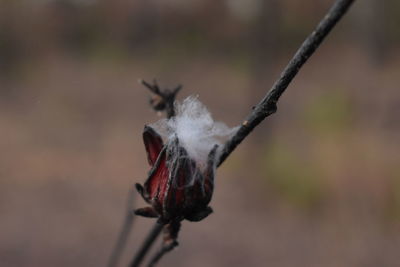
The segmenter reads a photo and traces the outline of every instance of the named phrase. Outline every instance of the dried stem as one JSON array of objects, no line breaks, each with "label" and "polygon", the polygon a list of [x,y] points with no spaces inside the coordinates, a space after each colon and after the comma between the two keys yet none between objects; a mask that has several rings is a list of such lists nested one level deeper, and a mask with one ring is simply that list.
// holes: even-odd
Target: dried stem
[{"label": "dried stem", "polygon": [[[313,32],[307,38],[300,47],[294,56],[290,61],[282,73],[280,77],[275,83],[260,103],[255,106],[252,111],[244,121],[237,132],[224,146],[218,164],[219,167],[232,152],[254,128],[266,118],[277,111],[277,103],[280,97],[301,68],[308,59],[315,51],[336,24],[343,16],[354,1],[355,0],[337,0],[326,15],[321,21]],[[171,99],[175,99],[176,94],[180,90],[180,86],[173,91],[169,91],[167,95],[160,90],[156,82],[152,85],[142,81],[140,82],[157,96],[162,97],[159,101],[152,100],[151,103],[155,110],[165,110],[169,118],[174,115],[173,105],[171,105]],[[139,266],[152,244],[160,233],[163,227],[161,224],[156,224],[132,262],[131,267]],[[173,246],[164,248],[157,252],[150,262],[150,266],[154,266],[156,262],[160,260],[162,256],[173,248]],[[168,100],[167,102],[162,102]]]},{"label": "dried stem", "polygon": [[303,65],[319,46],[332,29],[345,13],[354,1],[355,0],[337,0],[326,15],[320,22],[314,31],[306,39],[281,74],[280,78],[276,81],[270,90],[260,103],[255,106],[252,111],[244,121],[239,129],[236,133],[224,146],[218,164],[219,167],[231,153],[255,127],[267,117],[278,111],[276,104],[283,93]]},{"label": "dried stem", "polygon": [[179,244],[175,241],[174,241],[168,245],[162,245],[162,246],[158,252],[153,256],[148,265],[148,267],[154,267],[159,260],[167,253],[177,246]]},{"label": "dried stem", "polygon": [[156,222],[149,234],[142,245],[140,249],[135,256],[131,264],[130,263],[130,267],[137,267],[140,265],[148,251],[161,232],[164,226],[164,225],[157,222]]},{"label": "dried stem", "polygon": [[117,266],[122,253],[126,245],[127,241],[128,238],[132,228],[135,217],[134,210],[134,206],[135,194],[134,187],[131,187],[131,188],[128,195],[126,213],[123,225],[122,226],[121,230],[114,248],[112,252],[108,262],[107,267],[113,267]]}]

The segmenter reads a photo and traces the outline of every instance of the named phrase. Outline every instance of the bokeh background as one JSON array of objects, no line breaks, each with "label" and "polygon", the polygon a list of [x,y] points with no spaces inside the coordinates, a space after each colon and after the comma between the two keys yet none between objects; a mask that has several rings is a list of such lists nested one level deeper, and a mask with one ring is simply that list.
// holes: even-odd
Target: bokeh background
[{"label": "bokeh background", "polygon": [[[239,124],[266,92],[301,43],[331,5],[334,0],[219,0],[1,0],[0,9],[0,266],[14,267],[29,266],[105,266],[123,219],[127,194],[135,182],[144,182],[148,168],[141,133],[144,125],[160,119],[148,104],[148,92],[136,82],[140,78],[150,80],[157,78],[161,86],[172,88],[180,83],[185,86],[178,99],[195,94],[208,106],[215,118],[232,126]],[[212,203],[215,213],[200,223],[184,222],[180,237],[180,247],[165,257],[159,266],[352,266],[400,266],[400,53],[400,2],[395,0],[378,1],[364,0],[356,3],[298,75],[279,102],[278,111],[255,130],[219,169]],[[152,220],[139,217],[121,263],[125,267],[152,225]],[[145,204],[138,198],[136,206]]]}]

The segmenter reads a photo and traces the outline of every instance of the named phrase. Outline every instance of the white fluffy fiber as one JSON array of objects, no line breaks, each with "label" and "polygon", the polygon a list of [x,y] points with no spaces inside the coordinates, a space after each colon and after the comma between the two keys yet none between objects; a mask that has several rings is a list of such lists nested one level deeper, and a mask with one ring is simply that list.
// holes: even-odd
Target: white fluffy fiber
[{"label": "white fluffy fiber", "polygon": [[170,119],[163,119],[150,126],[157,130],[162,136],[165,142],[170,142],[177,136],[180,144],[186,149],[190,157],[194,158],[199,168],[204,168],[206,165],[208,155],[216,143],[219,147],[219,151],[222,145],[237,129],[237,127],[231,128],[227,127],[224,123],[214,121],[210,113],[204,105],[199,101],[197,97],[190,96],[181,103],[177,102],[175,104],[176,116]]}]

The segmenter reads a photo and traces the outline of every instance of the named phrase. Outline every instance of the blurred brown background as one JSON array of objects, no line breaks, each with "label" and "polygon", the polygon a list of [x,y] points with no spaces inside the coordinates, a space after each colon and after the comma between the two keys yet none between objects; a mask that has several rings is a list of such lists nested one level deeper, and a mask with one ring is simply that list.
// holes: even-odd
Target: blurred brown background
[{"label": "blurred brown background", "polygon": [[[143,126],[159,119],[147,104],[148,92],[135,81],[140,78],[150,80],[157,78],[160,84],[171,88],[180,82],[185,86],[178,99],[197,93],[217,119],[231,126],[239,124],[266,92],[297,48],[331,5],[333,0],[292,1],[288,0],[150,0],[144,1],[108,0],[0,0],[0,266],[105,266],[122,221],[128,189],[136,182],[144,182],[148,168],[141,138]],[[395,0],[378,1],[364,0],[356,3],[298,75],[280,101],[277,114],[269,118],[246,139],[218,171],[216,192],[212,203],[215,213],[200,223],[184,223],[180,238],[180,247],[164,258],[160,266],[400,266],[400,89],[400,2]],[[152,220],[139,218],[122,262],[125,267],[151,226]],[[143,201],[138,199],[137,205],[142,207]]]}]

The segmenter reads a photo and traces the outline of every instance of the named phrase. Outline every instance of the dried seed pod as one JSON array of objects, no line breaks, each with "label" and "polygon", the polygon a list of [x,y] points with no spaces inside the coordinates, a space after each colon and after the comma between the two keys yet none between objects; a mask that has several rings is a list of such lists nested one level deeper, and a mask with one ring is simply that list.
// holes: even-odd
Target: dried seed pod
[{"label": "dried seed pod", "polygon": [[[176,240],[182,220],[199,221],[207,217],[213,210],[208,206],[212,197],[214,186],[214,177],[216,166],[218,147],[235,132],[237,128],[230,128],[220,122],[215,122],[205,106],[195,97],[188,97],[181,103],[175,101],[173,116],[166,119],[162,119],[150,126],[144,126],[143,138],[149,163],[151,167],[148,177],[143,186],[139,184],[135,186],[144,199],[151,206],[135,210],[136,215],[154,218],[158,218],[159,222],[164,225],[164,249],[168,250],[177,244]],[[149,87],[157,93],[157,87]]]},{"label": "dried seed pod", "polygon": [[216,144],[208,155],[207,166],[201,170],[195,160],[189,156],[185,148],[179,144],[178,136],[164,145],[161,137],[151,126],[146,126],[144,130],[143,136],[149,163],[152,168],[146,181],[143,186],[137,184],[137,188],[142,197],[152,206],[136,210],[136,214],[148,217],[159,217],[160,221],[165,224],[173,222],[178,222],[184,219],[191,221],[200,221],[209,215],[213,211],[208,205],[212,196],[214,184],[214,176],[216,152],[218,146]]}]

